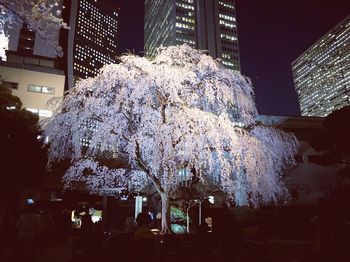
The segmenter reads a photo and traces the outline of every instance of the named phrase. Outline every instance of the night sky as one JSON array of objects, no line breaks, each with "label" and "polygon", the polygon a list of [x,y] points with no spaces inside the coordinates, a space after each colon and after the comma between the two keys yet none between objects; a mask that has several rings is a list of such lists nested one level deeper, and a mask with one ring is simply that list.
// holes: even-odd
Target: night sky
[{"label": "night sky", "polygon": [[[350,13],[350,0],[296,0],[292,1],[272,0],[236,0],[237,10],[238,33],[242,73],[251,78],[255,90],[257,107],[260,114],[281,115],[299,115],[300,112],[292,77],[291,62]],[[143,50],[143,17],[144,11],[143,0],[114,0],[121,8],[120,16],[121,22],[121,49],[124,53],[127,49],[139,55]]]}]

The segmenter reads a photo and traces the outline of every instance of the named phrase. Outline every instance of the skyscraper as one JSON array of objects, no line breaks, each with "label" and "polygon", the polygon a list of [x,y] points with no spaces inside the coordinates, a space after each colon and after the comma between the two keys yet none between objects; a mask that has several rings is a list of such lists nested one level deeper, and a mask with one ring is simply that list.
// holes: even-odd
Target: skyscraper
[{"label": "skyscraper", "polygon": [[118,44],[119,40],[118,35],[118,21],[119,7],[111,0],[73,0],[64,2],[67,10],[63,15],[63,19],[68,22],[71,28],[66,34],[61,37],[61,44],[64,48],[66,55],[61,62],[62,68],[66,67],[66,72],[68,88],[72,88],[76,79],[96,76],[99,70],[104,64],[115,63],[118,52]]},{"label": "skyscraper", "polygon": [[234,70],[240,70],[239,51],[237,31],[236,15],[235,4],[234,0],[145,0],[145,44],[145,51],[150,55],[154,54],[156,49],[161,46],[178,45],[185,43],[197,49],[207,50],[212,57],[222,59],[223,64],[227,67]]},{"label": "skyscraper", "polygon": [[301,55],[297,59],[292,62],[292,68],[295,87],[299,100],[302,116],[319,116],[324,117],[334,111],[350,104],[350,16],[348,16],[329,31]]}]

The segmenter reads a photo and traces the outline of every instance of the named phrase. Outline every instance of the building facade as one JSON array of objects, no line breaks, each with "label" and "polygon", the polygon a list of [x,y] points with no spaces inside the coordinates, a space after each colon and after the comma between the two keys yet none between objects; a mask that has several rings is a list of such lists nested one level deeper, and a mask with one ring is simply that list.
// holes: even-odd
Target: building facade
[{"label": "building facade", "polygon": [[323,123],[324,119],[323,117],[302,117],[280,116],[262,115],[257,118],[258,123],[279,128],[287,132],[293,133],[296,137],[298,141],[298,151],[295,157],[296,164],[295,167],[289,170],[286,176],[282,178],[291,196],[290,204],[294,204],[298,205],[303,204],[317,204],[318,198],[328,198],[331,191],[333,191],[339,186],[341,178],[337,175],[337,172],[341,166],[335,165],[329,166],[321,165],[319,160],[322,153],[313,149],[310,142],[313,138],[321,133],[324,129]]},{"label": "building facade", "polygon": [[[52,116],[54,108],[50,106],[48,102],[53,98],[59,99],[63,98],[65,81],[64,71],[59,69],[59,65],[58,60],[56,46],[49,45],[45,40],[35,35],[35,31],[29,30],[24,23],[22,28],[14,28],[10,29],[8,43],[8,50],[6,50],[6,57],[0,61],[0,84],[10,89],[13,95],[18,96],[21,100],[24,108],[38,115],[40,120]],[[58,42],[60,34],[59,30],[51,32]]]},{"label": "building facade", "polygon": [[63,19],[70,25],[70,30],[62,33],[61,42],[66,54],[61,61],[61,66],[66,70],[67,82],[66,88],[70,89],[74,86],[74,82],[78,79],[83,79],[96,76],[103,65],[116,62],[117,58],[119,42],[118,33],[119,27],[118,23],[119,7],[111,0],[73,0],[69,1],[65,1],[66,10],[63,14]]},{"label": "building facade", "polygon": [[0,83],[3,87],[7,87],[11,90],[13,95],[18,96],[21,100],[24,108],[38,115],[40,120],[52,116],[54,108],[47,104],[49,100],[56,97],[58,99],[63,97],[64,93],[64,83],[65,79],[64,72],[54,67],[54,60],[45,57],[35,56],[24,56],[17,53],[7,53],[7,61],[0,61]]},{"label": "building facade", "polygon": [[347,17],[323,36],[307,50],[294,61],[292,63],[292,68],[295,87],[299,100],[302,116],[315,116],[324,117],[334,111],[350,104],[350,16]]},{"label": "building facade", "polygon": [[144,45],[146,53],[151,56],[155,54],[157,48],[161,46],[177,45],[186,44],[194,48],[203,50],[207,50],[212,57],[221,59],[223,64],[228,68],[240,71],[239,51],[235,4],[235,0],[145,0],[145,27],[144,25],[145,38]]}]

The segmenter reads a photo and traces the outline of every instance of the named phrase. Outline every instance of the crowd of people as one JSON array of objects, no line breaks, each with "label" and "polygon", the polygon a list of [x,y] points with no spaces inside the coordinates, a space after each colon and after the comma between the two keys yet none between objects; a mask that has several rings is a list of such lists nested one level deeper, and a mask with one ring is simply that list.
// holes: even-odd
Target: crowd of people
[{"label": "crowd of people", "polygon": [[[237,225],[228,210],[222,214],[220,223],[216,223],[214,233],[209,233],[208,225],[203,221],[194,234],[188,235],[191,243],[190,251],[183,249],[185,245],[179,242],[180,237],[172,236],[163,236],[155,234],[152,230],[157,224],[147,211],[139,213],[135,220],[133,211],[127,216],[121,230],[115,231],[104,228],[101,220],[97,223],[93,223],[89,208],[85,207],[79,212],[81,223],[79,230],[72,231],[71,212],[65,209],[56,210],[52,212],[48,209],[41,209],[33,205],[27,205],[20,215],[16,217],[11,212],[4,210],[0,211],[0,255],[5,250],[10,251],[10,261],[35,261],[36,254],[45,252],[50,245],[54,245],[61,241],[62,243],[72,239],[72,261],[79,261],[85,257],[100,256],[106,259],[116,254],[125,261],[135,261],[142,257],[142,259],[152,260],[158,257],[169,248],[173,248],[177,253],[188,252],[187,256],[195,256],[200,261],[205,261],[215,253],[220,255],[224,261],[232,261],[238,253],[243,236],[241,226]],[[339,258],[346,254],[347,236],[343,221],[325,200],[320,200],[318,209],[314,216],[310,218],[310,225],[314,225],[315,261],[327,261],[335,257]],[[257,227],[259,232],[259,223],[254,223]]]},{"label": "crowd of people", "polygon": [[6,209],[1,211],[0,216],[0,255],[6,251],[9,253],[9,260],[14,261],[35,261],[35,257],[36,253],[42,253],[54,242],[66,240],[70,233],[71,227],[70,215],[68,211],[64,210],[59,213],[53,214],[47,209],[39,209],[34,205],[28,204],[18,216]]}]

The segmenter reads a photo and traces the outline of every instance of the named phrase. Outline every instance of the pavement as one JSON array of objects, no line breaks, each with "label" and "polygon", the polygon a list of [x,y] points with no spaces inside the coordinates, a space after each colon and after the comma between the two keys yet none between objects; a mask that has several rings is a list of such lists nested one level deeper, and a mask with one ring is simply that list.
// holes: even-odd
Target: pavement
[{"label": "pavement", "polygon": [[[242,262],[287,262],[291,261],[300,262],[305,262],[312,261],[314,253],[313,252],[314,242],[289,240],[270,239],[268,242],[263,242],[246,240],[238,252],[235,260],[231,260],[229,261]],[[41,252],[36,252],[34,261],[30,261],[30,259],[25,259],[25,262],[71,262],[83,261],[88,262],[92,261],[100,262],[102,257],[100,253],[101,251],[94,251],[87,253],[85,251],[73,248],[73,239],[70,239],[65,242],[58,242],[49,245]],[[169,262],[174,261],[178,261],[199,262],[198,258],[191,251],[183,254],[175,250],[174,252],[162,252],[155,261],[165,261]],[[14,262],[13,255],[16,251],[12,252],[12,257],[9,248],[4,248],[0,254],[0,262]],[[225,262],[219,250],[217,251],[214,250],[209,261]],[[116,250],[115,258],[118,258],[118,250]]]},{"label": "pavement", "polygon": [[[25,256],[23,262],[69,262],[72,257],[72,248],[71,241],[67,241],[66,243],[58,243],[50,244],[45,248],[41,251],[35,250],[34,261]],[[0,262],[16,262],[20,259],[15,257],[19,255],[18,253],[19,251],[15,249],[17,248],[11,249],[7,246],[2,249],[0,253]]]},{"label": "pavement", "polygon": [[36,256],[36,258],[35,262],[67,262],[71,260],[72,254],[72,246],[69,241],[66,243],[60,243],[53,245],[47,247],[43,252],[39,252]]}]

